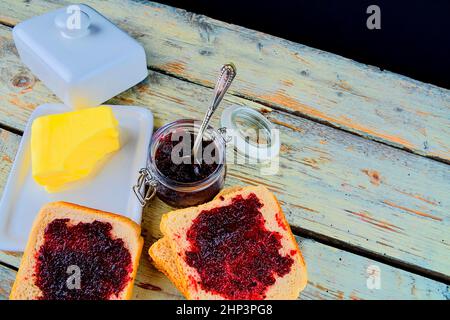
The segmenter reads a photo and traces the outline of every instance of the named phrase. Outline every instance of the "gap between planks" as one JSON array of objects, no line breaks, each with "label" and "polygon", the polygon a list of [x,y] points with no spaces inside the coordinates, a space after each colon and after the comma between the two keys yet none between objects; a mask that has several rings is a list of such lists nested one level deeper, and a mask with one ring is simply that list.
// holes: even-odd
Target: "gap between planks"
[{"label": "gap between planks", "polygon": [[0,260],[0,266],[2,266],[6,268],[10,269],[16,272],[18,271],[18,268],[5,262]]},{"label": "gap between planks", "polygon": [[13,127],[2,123],[0,123],[0,129],[2,129],[17,135],[21,136],[23,135],[23,131],[19,129]]},{"label": "gap between planks", "polygon": [[363,257],[412,273],[421,276],[450,285],[450,276],[437,272],[414,265],[408,263],[398,259],[387,257],[369,250],[365,250],[360,247],[354,246],[343,241],[329,237],[325,235],[316,232],[293,226],[291,226],[291,229],[294,234],[300,237],[308,239],[312,239],[322,244],[354,254]]},{"label": "gap between planks", "polygon": [[[294,232],[298,235],[305,235],[309,238],[319,241],[325,244],[364,256],[367,256],[391,266],[405,270],[434,279],[448,283],[450,282],[450,278],[442,274],[416,266],[411,265],[407,263],[403,263],[399,260],[394,258],[387,258],[380,254],[375,253],[372,251],[362,249],[354,245],[341,241],[335,239],[312,231],[298,229]],[[24,131],[9,126],[0,124],[6,131],[11,132],[17,135],[22,135]],[[167,75],[168,77],[179,78],[179,77],[171,75]],[[179,79],[188,83],[192,83],[191,81]],[[193,83],[193,84],[208,88],[209,90],[209,87]],[[157,73],[162,74],[165,72],[154,72]],[[286,113],[284,110],[279,111]],[[372,141],[373,143],[377,143],[376,141]],[[388,145],[391,149],[393,147]]]}]

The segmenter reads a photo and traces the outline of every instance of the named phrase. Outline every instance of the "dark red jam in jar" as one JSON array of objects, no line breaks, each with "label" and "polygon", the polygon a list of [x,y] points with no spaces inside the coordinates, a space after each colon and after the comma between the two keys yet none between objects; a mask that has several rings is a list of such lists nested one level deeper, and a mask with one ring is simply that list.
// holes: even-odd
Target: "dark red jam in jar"
[{"label": "dark red jam in jar", "polygon": [[153,179],[156,183],[156,193],[160,199],[171,206],[179,208],[193,206],[206,202],[214,198],[223,186],[226,172],[225,159],[225,142],[221,135],[210,127],[204,134],[202,145],[202,156],[199,163],[195,162],[191,151],[195,140],[195,134],[199,128],[200,122],[192,120],[178,120],[162,127],[156,131],[152,138],[148,167]]},{"label": "dark red jam in jar", "polygon": [[[130,252],[125,246],[122,239],[113,239],[111,234],[112,224],[96,221],[89,223],[79,223],[71,225],[69,219],[56,219],[47,226],[44,233],[44,241],[36,254],[35,283],[42,293],[40,299],[47,300],[105,300],[118,295],[126,286],[131,279],[133,265]],[[74,266],[78,268],[80,277],[79,288],[68,286],[69,277],[75,274]]]},{"label": "dark red jam in jar", "polygon": [[187,238],[190,243],[190,250],[186,252],[186,263],[197,270],[201,279],[199,284],[203,290],[217,294],[227,299],[264,299],[267,289],[274,284],[277,276],[281,277],[289,273],[294,260],[290,255],[283,256],[278,252],[281,248],[281,235],[276,232],[271,232],[265,228],[263,215],[260,211],[263,205],[253,192],[245,199],[241,196],[235,197],[229,205],[212,209],[207,211],[202,211],[194,221],[187,233]]},{"label": "dark red jam in jar", "polygon": [[[188,132],[186,136],[179,139],[174,138],[173,134],[171,133],[166,134],[161,140],[155,154],[155,161],[157,169],[165,176],[175,181],[185,183],[194,183],[206,179],[216,170],[218,165],[216,162],[206,163],[202,157],[201,163],[196,163],[191,151],[195,140],[194,134]],[[180,163],[175,163],[172,159],[174,148],[181,143],[181,144],[187,144],[175,152],[182,159],[186,150],[187,152],[188,160]],[[214,142],[212,141],[202,140],[202,150],[207,148]],[[212,151],[212,156],[215,156],[216,149],[214,147]]]}]

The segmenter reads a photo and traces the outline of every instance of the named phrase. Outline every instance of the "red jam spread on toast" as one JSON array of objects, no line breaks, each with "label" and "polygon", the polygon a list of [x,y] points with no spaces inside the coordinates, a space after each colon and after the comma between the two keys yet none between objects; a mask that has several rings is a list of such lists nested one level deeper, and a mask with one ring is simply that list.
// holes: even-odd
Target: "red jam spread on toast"
[{"label": "red jam spread on toast", "polygon": [[[192,154],[189,163],[175,163],[172,159],[172,152],[175,146],[181,143],[185,143],[183,135],[178,139],[172,139],[172,132],[163,137],[156,151],[155,158],[156,168],[165,176],[175,181],[185,183],[193,183],[207,178],[215,171],[218,165],[217,163],[211,163],[209,164],[204,161],[200,164],[195,163]],[[189,141],[185,142],[190,144],[184,148],[180,148],[178,156],[183,157],[183,149],[188,150],[190,155],[193,147],[195,138],[191,132]],[[202,151],[213,142],[204,140],[202,142]],[[212,156],[214,157],[216,149],[212,149]]]},{"label": "red jam spread on toast", "polygon": [[[35,283],[42,293],[40,299],[49,300],[103,300],[119,294],[131,279],[131,275],[133,268],[131,256],[122,239],[113,239],[111,234],[112,224],[98,221],[87,223],[69,224],[69,219],[55,219],[45,228],[43,244],[36,253]],[[79,267],[80,283],[80,289],[68,286],[69,277],[74,274],[71,266]]]},{"label": "red jam spread on toast", "polygon": [[267,288],[275,283],[276,277],[281,277],[289,273],[294,261],[290,255],[282,256],[279,252],[282,246],[281,241],[281,235],[277,232],[272,232],[266,229],[263,216],[260,210],[263,206],[255,194],[251,193],[245,200],[241,195],[236,196],[229,205],[202,211],[193,222],[187,233],[187,238],[190,243],[190,247],[186,254],[186,263],[197,270],[201,280],[199,284],[203,290],[220,295],[227,299],[265,299]]}]

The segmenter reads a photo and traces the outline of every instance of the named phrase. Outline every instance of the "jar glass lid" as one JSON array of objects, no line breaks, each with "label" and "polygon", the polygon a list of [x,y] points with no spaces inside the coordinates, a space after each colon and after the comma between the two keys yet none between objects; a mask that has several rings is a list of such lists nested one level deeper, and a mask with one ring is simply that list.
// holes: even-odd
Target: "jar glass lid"
[{"label": "jar glass lid", "polygon": [[221,116],[221,126],[227,128],[227,136],[238,152],[250,158],[260,161],[267,161],[279,155],[280,143],[279,131],[275,129],[271,122],[259,112],[249,107],[234,105],[225,109]]}]

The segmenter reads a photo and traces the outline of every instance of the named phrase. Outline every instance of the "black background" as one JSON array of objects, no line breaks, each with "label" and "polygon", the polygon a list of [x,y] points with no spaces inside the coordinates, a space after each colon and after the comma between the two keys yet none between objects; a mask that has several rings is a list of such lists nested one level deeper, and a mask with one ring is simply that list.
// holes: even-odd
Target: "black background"
[{"label": "black background", "polygon": [[[350,58],[363,63],[374,65],[387,70],[406,75],[421,81],[435,84],[450,89],[450,0],[381,0],[376,1],[356,0],[258,0],[158,0],[156,1],[231,23],[247,27]],[[369,30],[366,26],[366,21],[369,16],[365,11],[370,4],[377,4],[381,10],[381,30]]]}]

